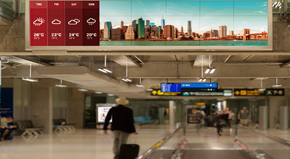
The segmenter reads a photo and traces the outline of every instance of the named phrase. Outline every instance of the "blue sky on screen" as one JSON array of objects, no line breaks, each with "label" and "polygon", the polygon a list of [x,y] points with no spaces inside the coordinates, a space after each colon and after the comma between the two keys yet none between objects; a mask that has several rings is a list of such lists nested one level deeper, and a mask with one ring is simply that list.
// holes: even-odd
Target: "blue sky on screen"
[{"label": "blue sky on screen", "polygon": [[173,25],[179,29],[179,31],[182,25],[185,33],[187,30],[187,21],[191,20],[192,26],[192,31],[200,33],[203,33],[212,29],[218,30],[219,26],[226,25],[229,30],[233,30],[237,33],[242,33],[244,28],[250,28],[252,32],[258,32],[267,31],[268,22],[267,21],[267,1],[232,1],[226,0],[228,1],[100,1],[100,11],[101,19],[100,21],[101,29],[103,29],[105,21],[111,21],[114,28],[120,26],[120,21],[123,20],[125,25],[129,25],[134,20],[136,20],[141,17],[145,20],[149,20],[156,25],[161,25],[161,19],[164,18],[166,25]]}]

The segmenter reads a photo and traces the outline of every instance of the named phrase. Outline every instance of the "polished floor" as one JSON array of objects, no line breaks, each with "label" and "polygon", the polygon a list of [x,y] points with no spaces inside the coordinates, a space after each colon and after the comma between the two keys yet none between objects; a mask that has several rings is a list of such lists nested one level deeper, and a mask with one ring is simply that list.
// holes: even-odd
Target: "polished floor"
[{"label": "polished floor", "polygon": [[[45,135],[35,140],[24,140],[20,137],[16,137],[13,141],[2,142],[0,146],[0,159],[113,159],[112,150],[112,146],[113,140],[111,135],[104,135],[101,130],[77,130],[75,133],[68,135],[51,136]],[[214,150],[220,150],[225,153],[235,153],[228,150],[236,150],[235,152],[241,153],[243,149],[234,143],[236,137],[234,130],[226,129],[225,128],[222,136],[217,136],[214,128],[204,128],[198,134],[195,129],[188,127],[186,139],[188,140],[187,150],[190,151],[189,156],[193,152],[207,152]],[[250,150],[257,150],[262,153],[266,153],[273,158],[280,159],[287,159],[290,155],[290,150],[289,146],[281,144],[255,132],[251,129],[239,129],[238,134],[238,139],[244,143]],[[136,143],[141,146],[140,153],[144,152],[171,131],[167,126],[143,126],[140,130],[138,136],[131,136],[128,143],[134,143],[137,138]],[[183,131],[181,130],[174,135],[166,144],[160,147],[160,151],[170,151],[175,149],[178,142],[183,139]],[[269,130],[271,131],[260,131],[263,133],[280,137],[285,139],[289,139],[290,131]],[[220,152],[213,152],[217,154]],[[203,153],[199,155],[204,155]]]}]

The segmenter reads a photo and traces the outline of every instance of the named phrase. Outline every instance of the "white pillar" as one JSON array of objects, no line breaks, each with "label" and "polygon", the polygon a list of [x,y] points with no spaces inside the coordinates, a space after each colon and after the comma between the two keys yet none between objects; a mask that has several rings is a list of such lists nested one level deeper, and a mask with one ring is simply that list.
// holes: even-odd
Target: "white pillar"
[{"label": "white pillar", "polygon": [[263,130],[267,130],[268,128],[268,116],[267,107],[265,106],[260,106],[259,109],[259,121],[260,129]]},{"label": "white pillar", "polygon": [[280,129],[283,130],[288,130],[288,106],[281,106],[280,109]]},{"label": "white pillar", "polygon": [[48,94],[49,96],[48,103],[49,101],[48,106],[48,123],[49,121],[48,128],[48,134],[51,135],[53,134],[53,87],[49,87],[49,91]]},{"label": "white pillar", "polygon": [[173,101],[169,101],[169,122],[170,128],[175,128],[175,123],[176,125],[175,121],[175,117],[176,103]]}]

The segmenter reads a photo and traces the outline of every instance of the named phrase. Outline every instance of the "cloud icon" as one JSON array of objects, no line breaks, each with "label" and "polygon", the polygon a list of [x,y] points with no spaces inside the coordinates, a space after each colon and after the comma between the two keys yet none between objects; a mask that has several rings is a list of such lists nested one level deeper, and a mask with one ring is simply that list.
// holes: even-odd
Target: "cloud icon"
[{"label": "cloud icon", "polygon": [[38,18],[32,23],[36,26],[41,26],[44,22],[45,24],[45,20],[42,18],[40,17]]},{"label": "cloud icon", "polygon": [[95,24],[96,22],[97,21],[93,18],[89,18],[87,21],[88,24],[91,25]]},{"label": "cloud icon", "polygon": [[54,19],[51,23],[55,25],[60,25],[61,23],[61,21],[57,19]]},{"label": "cloud icon", "polygon": [[71,19],[68,23],[68,25],[76,25],[81,22],[80,21],[80,20],[76,18],[77,19]]}]

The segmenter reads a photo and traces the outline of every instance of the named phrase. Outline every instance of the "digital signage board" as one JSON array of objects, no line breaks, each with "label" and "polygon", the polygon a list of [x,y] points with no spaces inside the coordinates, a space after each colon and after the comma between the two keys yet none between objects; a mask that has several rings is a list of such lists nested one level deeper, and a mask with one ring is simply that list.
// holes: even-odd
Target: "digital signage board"
[{"label": "digital signage board", "polygon": [[218,89],[218,84],[216,83],[161,83],[161,92],[216,92]]},{"label": "digital signage board", "polygon": [[166,51],[233,50],[272,50],[272,15],[271,0],[229,0],[225,1],[217,0],[185,0],[181,1],[173,0],[160,0],[156,1],[140,0],[90,0],[84,1],[76,0],[64,1],[56,1],[50,0],[46,1],[26,0],[26,50],[55,50],[78,51],[84,50],[91,51]]}]

